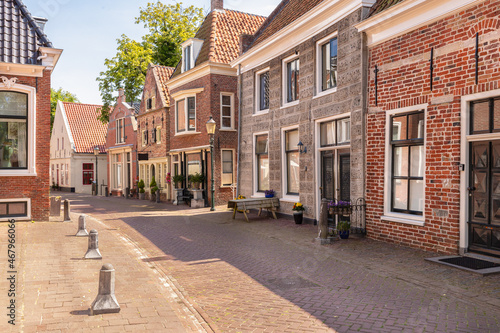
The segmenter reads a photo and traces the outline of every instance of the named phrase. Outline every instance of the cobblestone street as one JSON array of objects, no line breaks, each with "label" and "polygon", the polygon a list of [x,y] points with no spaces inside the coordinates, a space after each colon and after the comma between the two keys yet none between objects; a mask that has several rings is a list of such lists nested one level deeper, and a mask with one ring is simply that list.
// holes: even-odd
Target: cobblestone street
[{"label": "cobblestone street", "polygon": [[[498,275],[484,277],[423,261],[436,254],[404,248],[367,239],[352,239],[339,241],[329,246],[319,246],[314,241],[317,231],[314,225],[296,225],[288,219],[257,218],[257,214],[250,214],[250,223],[246,223],[240,214],[232,221],[232,213],[219,206],[215,211],[141,201],[70,194],[62,194],[72,202],[72,223],[47,223],[23,224],[17,233],[26,232],[33,238],[33,232],[64,226],[76,231],[78,213],[90,214],[89,225],[103,235],[99,243],[104,260],[81,263],[94,266],[95,275],[71,281],[73,287],[64,291],[69,301],[48,297],[44,309],[62,301],[65,307],[58,315],[65,321],[58,326],[38,326],[40,309],[24,304],[24,331],[54,331],[95,327],[95,317],[82,316],[94,296],[99,266],[109,262],[115,266],[117,276],[116,295],[126,306],[118,315],[102,315],[103,331],[127,329],[127,324],[112,328],[115,318],[134,325],[134,331],[170,331],[166,325],[174,323],[186,331],[255,332],[500,332],[500,280]],[[38,249],[23,243],[26,252],[22,268],[27,272],[59,271],[58,279],[64,283],[65,267],[32,267]],[[24,275],[24,302],[53,293],[50,284],[39,290],[39,297],[33,288],[36,278]],[[138,321],[131,320],[142,307],[148,308],[149,316]],[[168,302],[169,296],[161,282],[171,286],[178,297]],[[62,236],[64,252],[70,251],[72,238]],[[159,311],[150,303],[154,297],[164,311]],[[84,293],[89,299],[83,301],[75,296]],[[167,321],[161,313],[175,313]],[[52,244],[53,257],[57,258],[57,246]],[[88,284],[94,290],[85,293]],[[77,302],[81,313],[74,310]],[[53,265],[64,263],[54,259]],[[45,311],[50,320],[52,311]]]}]

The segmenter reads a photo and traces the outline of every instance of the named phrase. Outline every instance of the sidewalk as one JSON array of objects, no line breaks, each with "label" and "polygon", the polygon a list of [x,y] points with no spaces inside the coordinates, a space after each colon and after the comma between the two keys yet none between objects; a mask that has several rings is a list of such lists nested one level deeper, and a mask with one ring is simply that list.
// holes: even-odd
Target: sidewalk
[{"label": "sidewalk", "polygon": [[[16,261],[18,276],[16,301],[17,309],[15,326],[8,325],[9,318],[3,315],[0,324],[0,332],[164,332],[212,332],[211,328],[206,324],[197,312],[183,297],[168,279],[150,263],[141,260],[141,254],[134,244],[117,230],[110,229],[93,219],[87,217],[87,230],[96,229],[99,233],[99,247],[103,260],[88,260],[82,259],[88,247],[88,237],[74,237],[77,230],[79,214],[71,214],[72,222],[16,222]],[[114,266],[116,273],[115,293],[121,308],[120,313],[89,316],[89,308],[98,291],[99,270],[104,263],[110,263]],[[3,222],[0,226],[0,239],[3,274],[7,274],[7,224]],[[5,291],[0,297],[2,308],[10,302]],[[7,278],[1,277],[0,290],[7,290]]]}]

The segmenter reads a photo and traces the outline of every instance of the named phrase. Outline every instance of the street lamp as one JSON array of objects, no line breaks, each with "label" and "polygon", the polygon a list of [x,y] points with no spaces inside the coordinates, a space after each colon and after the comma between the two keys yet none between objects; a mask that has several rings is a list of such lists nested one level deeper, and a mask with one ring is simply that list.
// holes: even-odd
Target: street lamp
[{"label": "street lamp", "polygon": [[211,115],[210,118],[206,124],[207,130],[208,135],[209,134],[210,138],[209,142],[210,144],[211,166],[211,211],[214,211],[214,158],[213,154],[214,142],[214,135],[216,127],[216,123],[213,119]]},{"label": "street lamp", "polygon": [[97,197],[98,193],[98,156],[100,152],[99,146],[98,148],[97,145],[94,149],[94,154],[96,158],[96,178],[95,176],[96,181],[96,185],[95,192]]}]

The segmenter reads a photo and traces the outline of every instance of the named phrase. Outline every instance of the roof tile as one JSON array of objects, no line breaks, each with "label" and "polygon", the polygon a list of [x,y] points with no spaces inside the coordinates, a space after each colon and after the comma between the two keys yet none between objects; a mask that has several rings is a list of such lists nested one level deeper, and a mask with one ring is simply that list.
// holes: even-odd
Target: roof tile
[{"label": "roof tile", "polygon": [[399,3],[405,0],[377,0],[375,4],[371,7],[368,17],[374,16],[375,15]]},{"label": "roof tile", "polygon": [[168,81],[174,72],[175,68],[171,67],[156,65],[152,65],[155,78],[157,83],[158,89],[160,89],[163,102],[164,106],[167,107],[169,106],[169,91],[167,85]]}]

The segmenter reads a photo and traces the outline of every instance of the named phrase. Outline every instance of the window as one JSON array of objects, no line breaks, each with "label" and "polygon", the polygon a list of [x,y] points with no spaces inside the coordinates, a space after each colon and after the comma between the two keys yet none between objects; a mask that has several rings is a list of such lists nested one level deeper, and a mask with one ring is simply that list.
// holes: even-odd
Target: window
[{"label": "window", "polygon": [[195,131],[196,125],[196,116],[195,97],[188,97],[185,99],[179,100],[176,104],[177,124],[176,129],[177,127],[177,132],[191,131]]},{"label": "window", "polygon": [[60,149],[64,150],[64,137],[60,140],[62,140],[62,148]]},{"label": "window", "polygon": [[70,185],[69,182],[69,164],[66,164],[65,177],[65,181],[66,185]]},{"label": "window", "polygon": [[148,143],[148,134],[147,130],[142,130],[142,146],[146,146]]},{"label": "window", "polygon": [[192,45],[189,45],[184,48],[183,57],[183,71],[187,71],[191,69],[192,67],[192,54],[191,49],[192,51]]},{"label": "window", "polygon": [[231,150],[222,150],[222,171],[221,186],[231,186],[233,183],[233,151]]},{"label": "window", "polygon": [[284,137],[285,146],[284,155],[285,153],[284,160],[286,164],[286,190],[286,194],[298,195],[299,191],[299,148],[298,150],[299,134],[298,129],[292,129],[284,132]]},{"label": "window", "polygon": [[269,109],[269,68],[264,70],[256,74],[256,94],[257,108],[257,112],[264,111]]},{"label": "window", "polygon": [[92,163],[83,163],[83,185],[91,185],[94,177],[93,172],[94,174],[93,168],[94,170],[94,164]]},{"label": "window", "polygon": [[0,201],[0,218],[26,217],[28,214],[28,201]]},{"label": "window", "polygon": [[320,126],[320,143],[321,147],[335,146],[337,145],[350,144],[350,118],[343,118],[339,119],[321,123]]},{"label": "window", "polygon": [[423,111],[391,116],[389,129],[391,130],[390,141],[390,146],[392,159],[391,168],[391,211],[395,212],[419,215],[423,215],[424,187],[424,169],[425,165],[424,156],[424,119],[425,115]]},{"label": "window", "polygon": [[483,100],[471,102],[470,113],[471,120],[470,122],[471,126],[470,131],[471,134],[483,134],[487,133],[500,132],[500,97]]},{"label": "window", "polygon": [[233,103],[233,96],[235,95],[228,93],[221,93],[221,128],[232,129],[234,128],[234,124],[233,120],[234,118]]},{"label": "window", "polygon": [[116,143],[124,143],[125,141],[125,133],[124,122],[124,118],[122,118],[116,120]]},{"label": "window", "polygon": [[337,37],[335,37],[330,39],[325,43],[320,46],[321,50],[320,49],[321,59],[320,66],[321,86],[321,91],[325,91],[329,89],[337,87]]},{"label": "window", "polygon": [[156,143],[159,144],[161,143],[161,126],[157,126],[156,129]]},{"label": "window", "polygon": [[113,180],[113,188],[121,188],[122,186],[122,155],[120,154],[114,154],[113,153],[111,161],[112,160]]},{"label": "window", "polygon": [[287,62],[285,61],[285,74],[284,76],[285,80],[284,84],[285,90],[285,96],[284,103],[290,103],[295,101],[299,99],[299,57],[294,57],[296,58]]},{"label": "window", "polygon": [[268,135],[266,134],[264,135],[259,135],[255,137],[255,143],[256,173],[257,187],[256,185],[257,192],[263,192],[269,189],[269,168],[268,145]]},{"label": "window", "polygon": [[61,181],[60,185],[64,185],[65,184],[64,179],[65,181],[65,164],[61,164]]}]

